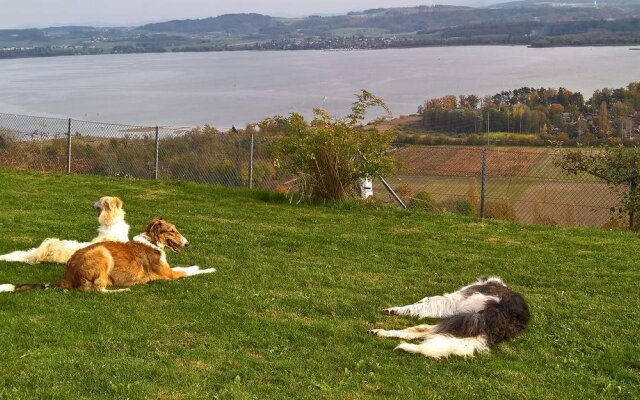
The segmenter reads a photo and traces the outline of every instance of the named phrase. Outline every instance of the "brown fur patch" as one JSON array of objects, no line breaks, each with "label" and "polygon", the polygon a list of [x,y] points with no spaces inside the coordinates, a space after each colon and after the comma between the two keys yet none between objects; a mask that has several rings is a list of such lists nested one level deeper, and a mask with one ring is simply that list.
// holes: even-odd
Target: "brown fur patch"
[{"label": "brown fur patch", "polygon": [[[126,243],[116,242],[105,242],[97,243],[77,251],[69,260],[66,265],[64,278],[58,282],[58,286],[64,288],[74,288],[87,291],[91,290],[102,291],[111,286],[125,287],[157,280],[171,280],[185,277],[186,273],[179,271],[173,271],[164,259],[162,251],[141,243],[131,241]],[[182,237],[174,225],[160,218],[156,218],[149,224],[146,233],[150,239],[155,240],[154,244],[164,246],[174,238],[181,248]]]}]

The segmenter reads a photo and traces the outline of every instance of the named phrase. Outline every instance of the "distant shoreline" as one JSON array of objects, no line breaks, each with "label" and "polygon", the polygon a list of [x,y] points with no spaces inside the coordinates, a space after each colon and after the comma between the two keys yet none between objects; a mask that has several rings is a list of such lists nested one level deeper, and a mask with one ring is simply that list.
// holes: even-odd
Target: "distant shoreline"
[{"label": "distant shoreline", "polygon": [[0,61],[7,60],[33,58],[43,58],[64,57],[87,56],[123,55],[138,54],[164,54],[187,53],[208,53],[239,52],[243,51],[252,52],[273,52],[282,51],[287,52],[320,51],[334,52],[349,51],[384,50],[435,48],[460,47],[525,47],[531,49],[560,48],[610,47],[629,47],[629,50],[636,51],[640,51],[639,47],[631,47],[637,44],[595,44],[573,45],[561,46],[563,45],[545,45],[545,46],[526,44],[498,44],[484,43],[482,44],[457,44],[435,45],[411,46],[393,46],[377,48],[331,48],[323,49],[311,48],[289,49],[275,49],[233,48],[224,49],[172,51],[171,50],[157,51],[106,52],[86,54],[82,53],[60,53],[29,55],[27,54],[23,55],[7,56],[2,54],[3,50],[0,48]]}]

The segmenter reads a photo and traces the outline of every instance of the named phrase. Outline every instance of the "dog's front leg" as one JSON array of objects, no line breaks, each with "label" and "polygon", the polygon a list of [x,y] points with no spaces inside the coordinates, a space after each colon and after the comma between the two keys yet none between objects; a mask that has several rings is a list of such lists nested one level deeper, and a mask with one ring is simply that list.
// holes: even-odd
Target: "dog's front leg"
[{"label": "dog's front leg", "polygon": [[394,338],[399,338],[407,340],[418,339],[427,337],[435,326],[436,325],[427,325],[425,324],[412,327],[401,330],[395,330],[373,329],[368,331],[369,334],[376,336]]},{"label": "dog's front leg", "polygon": [[160,264],[154,267],[151,273],[150,280],[173,280],[182,278],[187,276],[186,272],[182,270],[175,270],[169,266],[166,262],[161,262]]},{"label": "dog's front leg", "polygon": [[187,275],[184,276],[193,276],[201,274],[211,273],[216,272],[216,268],[200,269],[200,267],[196,265],[197,266],[183,267],[175,267],[171,268],[173,271],[178,272],[183,272]]},{"label": "dog's front leg", "polygon": [[460,293],[455,292],[439,296],[427,297],[414,304],[403,306],[387,308],[382,310],[383,314],[391,315],[412,316],[412,317],[425,318],[429,317],[434,318],[440,318],[452,316],[457,313],[457,305],[465,298]]}]

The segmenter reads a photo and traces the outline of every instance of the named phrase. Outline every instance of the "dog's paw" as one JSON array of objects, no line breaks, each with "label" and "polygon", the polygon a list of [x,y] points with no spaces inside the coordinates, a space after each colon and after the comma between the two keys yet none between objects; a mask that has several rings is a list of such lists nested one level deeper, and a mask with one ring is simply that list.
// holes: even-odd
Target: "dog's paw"
[{"label": "dog's paw", "polygon": [[182,268],[178,267],[180,271],[185,272],[186,276],[192,276],[216,272],[216,268],[201,269],[197,266],[193,266],[191,267]]},{"label": "dog's paw", "polygon": [[209,269],[204,269],[195,271],[194,275],[203,274],[204,274],[216,272],[216,269],[214,268],[207,268]]},{"label": "dog's paw", "polygon": [[199,266],[195,265],[197,266],[183,267],[175,267],[171,268],[173,271],[178,272],[184,272],[187,274],[194,272],[199,270]]},{"label": "dog's paw", "polygon": [[379,336],[379,333],[383,330],[381,329],[372,329],[367,331],[367,334],[374,336]]},{"label": "dog's paw", "polygon": [[394,348],[395,351],[404,351],[412,353],[420,353],[420,349],[418,345],[410,343],[404,342]]},{"label": "dog's paw", "polygon": [[386,308],[381,310],[381,313],[385,315],[397,315],[398,313],[397,308],[393,307],[389,308]]}]

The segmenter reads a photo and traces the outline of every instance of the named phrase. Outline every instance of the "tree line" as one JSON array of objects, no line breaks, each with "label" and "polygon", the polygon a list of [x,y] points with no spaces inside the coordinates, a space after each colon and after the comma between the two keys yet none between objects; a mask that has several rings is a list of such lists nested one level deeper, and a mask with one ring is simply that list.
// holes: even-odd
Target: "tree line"
[{"label": "tree line", "polygon": [[606,88],[596,90],[590,99],[585,100],[583,94],[564,88],[534,88],[526,87],[482,97],[475,95],[446,96],[428,100],[417,110],[421,118],[422,128],[428,132],[451,134],[461,136],[490,132],[522,133],[544,135],[555,135],[568,139],[606,139],[613,138],[628,139],[639,133],[640,113],[640,82],[633,82],[623,88],[614,89]]}]

